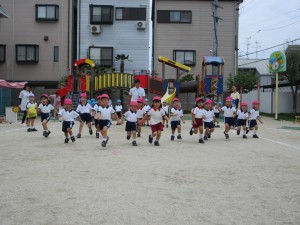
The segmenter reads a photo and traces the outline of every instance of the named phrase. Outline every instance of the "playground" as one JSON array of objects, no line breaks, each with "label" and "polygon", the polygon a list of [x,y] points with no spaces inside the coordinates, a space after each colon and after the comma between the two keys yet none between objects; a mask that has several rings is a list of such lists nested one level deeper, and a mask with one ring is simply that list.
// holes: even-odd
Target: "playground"
[{"label": "playground", "polygon": [[[43,138],[41,124],[37,123],[38,132],[29,133],[18,124],[1,124],[0,129],[1,140],[0,145],[0,212],[1,224],[9,225],[22,224],[31,225],[35,224],[76,225],[123,224],[121,225],[168,224],[173,225],[262,224],[266,225],[285,224],[298,225],[300,218],[300,146],[300,129],[290,129],[300,127],[291,122],[277,121],[270,118],[262,118],[264,122],[259,128],[259,139],[253,139],[250,132],[246,140],[236,135],[235,130],[231,130],[229,140],[224,140],[223,125],[213,133],[212,138],[204,144],[197,143],[198,137],[189,135],[190,121],[186,121],[182,133],[183,140],[170,141],[170,128],[165,128],[159,147],[151,145],[146,141],[151,128],[144,126],[141,138],[137,140],[139,147],[131,147],[131,141],[126,141],[124,127],[112,125],[109,131],[110,140],[106,148],[101,148],[100,141],[89,135],[85,126],[82,138],[73,143],[65,144],[60,122],[50,122],[49,126],[52,132],[48,138]],[[77,131],[79,126],[77,121],[73,130]]]}]

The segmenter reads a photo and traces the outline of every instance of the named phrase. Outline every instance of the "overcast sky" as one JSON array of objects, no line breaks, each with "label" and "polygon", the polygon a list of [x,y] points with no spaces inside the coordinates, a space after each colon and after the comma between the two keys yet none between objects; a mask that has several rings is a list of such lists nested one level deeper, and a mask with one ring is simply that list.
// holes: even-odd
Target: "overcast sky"
[{"label": "overcast sky", "polygon": [[[245,55],[247,52],[247,42],[250,44],[248,50],[249,53],[255,52],[256,50],[260,50],[290,41],[300,38],[300,0],[246,0],[240,5],[239,48],[239,55]],[[268,58],[272,51],[281,50],[286,46],[281,46],[257,54],[257,58]],[[256,54],[250,54],[248,58],[256,58]],[[295,44],[300,44],[300,41],[292,43]],[[248,56],[243,56],[244,58]]]}]

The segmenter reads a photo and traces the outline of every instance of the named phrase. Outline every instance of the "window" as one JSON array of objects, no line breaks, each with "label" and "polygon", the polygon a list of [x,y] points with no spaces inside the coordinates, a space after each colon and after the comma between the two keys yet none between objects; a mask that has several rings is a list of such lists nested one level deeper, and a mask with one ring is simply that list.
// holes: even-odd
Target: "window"
[{"label": "window", "polygon": [[58,21],[59,17],[59,6],[57,5],[36,5],[36,21]]},{"label": "window", "polygon": [[0,45],[0,63],[5,63],[6,61],[6,45]]},{"label": "window", "polygon": [[95,62],[97,64],[103,67],[113,67],[113,48],[111,47],[90,47],[89,50],[89,58]]},{"label": "window", "polygon": [[174,50],[173,53],[173,57],[174,61],[176,61],[188,66],[194,66],[196,63],[196,51],[192,50]]},{"label": "window", "polygon": [[90,5],[90,24],[113,24],[113,10],[114,8],[115,7],[106,5],[107,6],[101,5]]},{"label": "window", "polygon": [[160,23],[192,23],[192,11],[181,11],[171,10],[173,11],[167,10],[158,10],[157,13],[157,22]]},{"label": "window", "polygon": [[138,20],[145,21],[146,19],[146,8],[116,8],[116,20],[129,20],[140,21]]},{"label": "window", "polygon": [[37,45],[16,45],[16,62],[19,63],[25,62],[26,63],[30,62],[34,63],[38,63],[39,57],[39,46]]},{"label": "window", "polygon": [[54,62],[59,62],[59,47],[58,46],[54,46]]}]

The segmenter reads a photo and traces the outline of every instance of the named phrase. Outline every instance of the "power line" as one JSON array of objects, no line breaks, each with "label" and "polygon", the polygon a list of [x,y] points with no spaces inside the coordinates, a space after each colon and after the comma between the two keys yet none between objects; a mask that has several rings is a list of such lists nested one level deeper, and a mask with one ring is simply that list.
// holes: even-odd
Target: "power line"
[{"label": "power line", "polygon": [[241,57],[246,56],[258,53],[258,52],[262,52],[273,48],[281,46],[286,44],[300,40],[300,38],[298,38],[287,42],[285,42],[281,44],[266,48],[267,49],[263,49],[256,52],[257,51],[249,53],[244,55],[239,56]]},{"label": "power line", "polygon": [[287,27],[288,27],[295,24],[300,22],[300,20],[297,21],[290,24],[275,28],[267,29],[263,30],[259,30],[259,32],[270,31],[280,29]]}]

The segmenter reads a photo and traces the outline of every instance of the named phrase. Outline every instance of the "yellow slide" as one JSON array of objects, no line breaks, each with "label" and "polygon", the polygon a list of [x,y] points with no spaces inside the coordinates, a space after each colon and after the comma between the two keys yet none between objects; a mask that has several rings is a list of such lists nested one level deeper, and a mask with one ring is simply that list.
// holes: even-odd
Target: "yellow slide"
[{"label": "yellow slide", "polygon": [[161,102],[167,101],[165,102],[170,103],[171,103],[173,99],[176,95],[176,89],[174,86],[174,90],[172,94],[169,94],[169,88],[167,88],[165,95],[161,98]]}]

